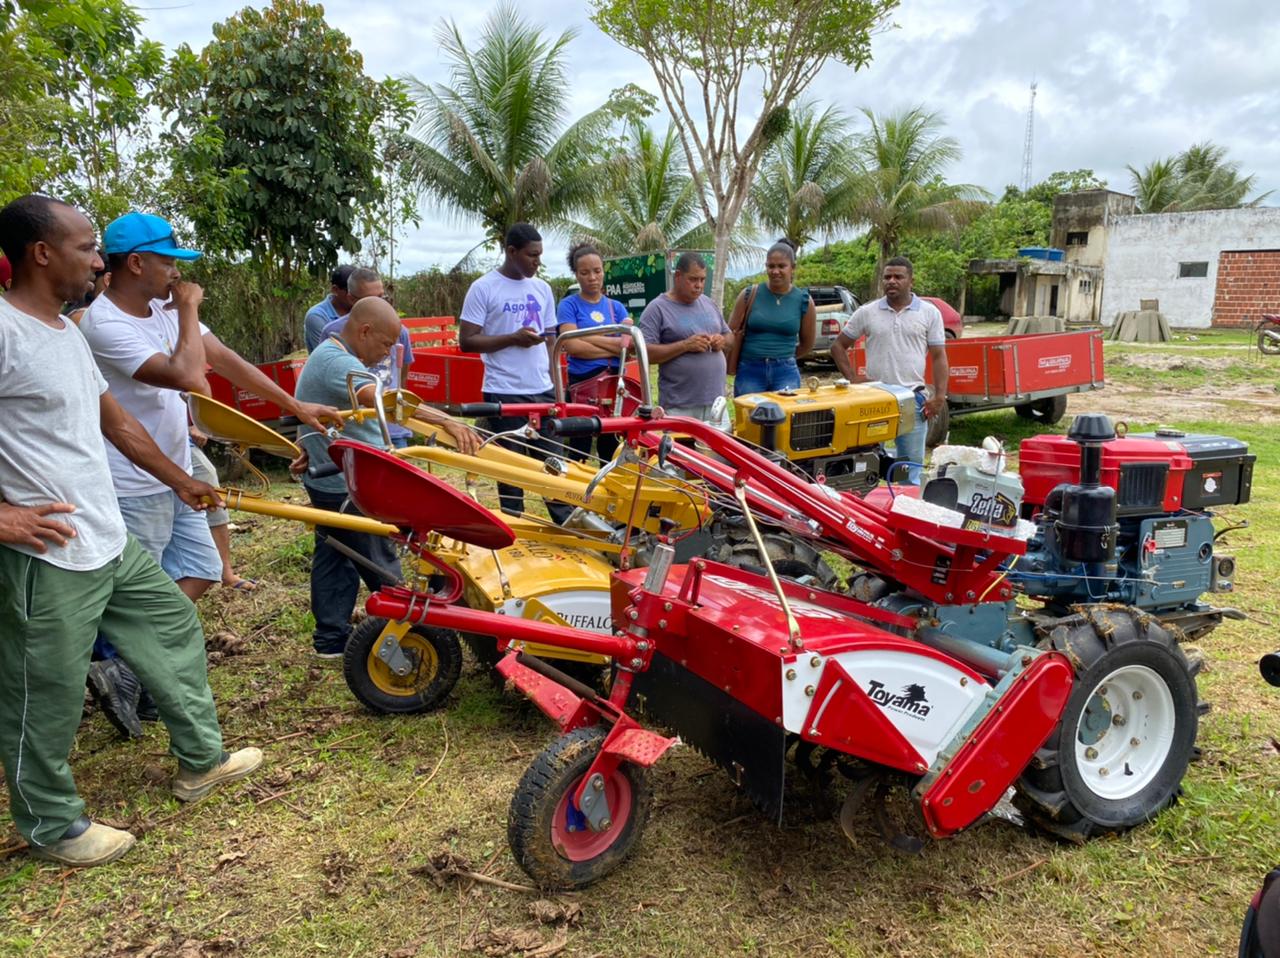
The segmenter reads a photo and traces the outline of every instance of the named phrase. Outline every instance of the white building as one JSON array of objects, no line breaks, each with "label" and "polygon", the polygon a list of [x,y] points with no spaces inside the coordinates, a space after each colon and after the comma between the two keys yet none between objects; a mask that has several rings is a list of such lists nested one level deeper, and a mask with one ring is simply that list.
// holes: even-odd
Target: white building
[{"label": "white building", "polygon": [[1246,208],[1182,213],[1143,214],[1114,217],[1108,225],[1100,322],[1109,326],[1120,312],[1139,309],[1141,300],[1155,300],[1172,327],[1249,326],[1264,312],[1280,312],[1280,208]]}]

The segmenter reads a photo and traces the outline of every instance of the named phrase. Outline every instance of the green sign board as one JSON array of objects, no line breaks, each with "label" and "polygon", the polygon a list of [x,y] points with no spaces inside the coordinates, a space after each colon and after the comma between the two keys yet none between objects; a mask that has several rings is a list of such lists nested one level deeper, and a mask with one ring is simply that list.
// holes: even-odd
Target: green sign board
[{"label": "green sign board", "polygon": [[[687,250],[669,250],[629,256],[604,259],[604,294],[623,303],[632,317],[637,319],[647,305],[670,288],[671,278],[676,260]],[[695,251],[700,253],[708,264],[707,290],[711,286],[715,255],[710,251]]]}]

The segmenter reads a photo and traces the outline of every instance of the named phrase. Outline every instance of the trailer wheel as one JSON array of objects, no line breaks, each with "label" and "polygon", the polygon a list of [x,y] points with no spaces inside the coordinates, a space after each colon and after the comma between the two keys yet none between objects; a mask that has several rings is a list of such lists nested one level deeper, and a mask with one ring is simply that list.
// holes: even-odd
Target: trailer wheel
[{"label": "trailer wheel", "polygon": [[939,413],[927,420],[926,444],[927,448],[933,448],[945,442],[949,433],[950,417],[949,405],[943,405]]},{"label": "trailer wheel", "polygon": [[1058,725],[1017,782],[1015,804],[1039,827],[1066,840],[1081,842],[1096,835],[1123,831],[1151,820],[1179,797],[1182,781],[1194,753],[1199,711],[1194,666],[1190,665],[1172,635],[1154,619],[1133,610],[1092,608],[1057,625],[1044,646],[1062,652],[1077,665],[1076,681]]},{"label": "trailer wheel", "polygon": [[1067,407],[1067,396],[1063,394],[1044,398],[1015,406],[1015,411],[1020,418],[1038,422],[1048,425],[1056,424],[1064,417]]},{"label": "trailer wheel", "polygon": [[359,624],[348,641],[344,656],[344,674],[350,690],[361,703],[374,712],[385,714],[409,714],[430,711],[441,706],[458,681],[462,660],[461,646],[456,632],[416,625],[400,641],[400,649],[413,666],[408,675],[398,675],[378,656],[378,648],[388,620],[378,617],[368,617]]},{"label": "trailer wheel", "polygon": [[512,799],[508,819],[508,840],[514,859],[539,886],[548,889],[575,889],[585,887],[609,874],[621,864],[637,844],[648,818],[653,794],[646,769],[624,762],[605,784],[605,793],[613,818],[609,829],[593,832],[571,799],[604,742],[606,729],[598,725],[569,732],[543,751],[525,772]]}]

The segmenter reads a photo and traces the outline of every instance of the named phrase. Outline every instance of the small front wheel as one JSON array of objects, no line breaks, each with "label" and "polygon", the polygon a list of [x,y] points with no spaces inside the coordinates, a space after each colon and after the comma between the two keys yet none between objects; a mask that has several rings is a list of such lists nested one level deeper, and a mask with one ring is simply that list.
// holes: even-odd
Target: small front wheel
[{"label": "small front wheel", "polygon": [[646,769],[624,762],[605,782],[604,789],[611,817],[610,826],[601,831],[592,831],[572,798],[603,744],[607,733],[604,727],[592,726],[565,734],[537,757],[520,781],[509,808],[508,839],[514,859],[539,886],[549,889],[580,889],[602,878],[619,866],[636,846],[648,818],[653,795]]},{"label": "small front wheel", "polygon": [[442,705],[460,677],[462,654],[459,638],[453,631],[416,625],[399,640],[399,652],[410,666],[406,674],[399,674],[379,653],[389,620],[378,617],[368,617],[359,624],[348,641],[344,656],[344,673],[348,686],[356,698],[371,711],[386,714],[409,714],[430,711]]}]

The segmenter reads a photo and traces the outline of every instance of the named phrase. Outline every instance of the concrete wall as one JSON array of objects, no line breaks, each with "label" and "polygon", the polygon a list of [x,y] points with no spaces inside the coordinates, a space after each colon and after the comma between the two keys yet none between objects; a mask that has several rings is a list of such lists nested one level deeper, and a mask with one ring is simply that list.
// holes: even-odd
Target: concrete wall
[{"label": "concrete wall", "polygon": [[[1171,327],[1206,327],[1213,326],[1220,253],[1280,250],[1280,208],[1259,208],[1186,213],[1133,215],[1115,219],[1110,228],[1100,320],[1110,326],[1118,312],[1138,309],[1140,299],[1156,299]],[[1179,278],[1180,263],[1207,263],[1206,276],[1198,278]]]},{"label": "concrete wall", "polygon": [[[1054,199],[1050,245],[1064,250],[1066,262],[1079,265],[1100,267],[1105,265],[1109,227],[1119,217],[1134,214],[1137,200],[1131,195],[1103,189],[1058,194]],[[1069,245],[1068,233],[1088,232],[1087,244],[1082,245]]]}]

